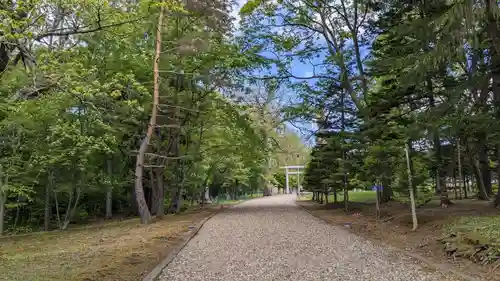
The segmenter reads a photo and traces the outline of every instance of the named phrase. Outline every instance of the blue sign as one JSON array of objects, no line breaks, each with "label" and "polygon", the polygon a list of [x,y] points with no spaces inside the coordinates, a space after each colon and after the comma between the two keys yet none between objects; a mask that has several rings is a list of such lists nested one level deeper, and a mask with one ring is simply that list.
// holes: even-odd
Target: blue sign
[{"label": "blue sign", "polygon": [[376,190],[381,191],[383,190],[383,186],[373,186],[372,189],[372,191],[378,191]]}]

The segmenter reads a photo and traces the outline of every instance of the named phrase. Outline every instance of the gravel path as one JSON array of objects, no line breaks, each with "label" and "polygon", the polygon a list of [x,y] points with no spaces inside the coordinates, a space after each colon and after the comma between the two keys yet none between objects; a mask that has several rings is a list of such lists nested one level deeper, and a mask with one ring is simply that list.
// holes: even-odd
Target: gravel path
[{"label": "gravel path", "polygon": [[171,281],[220,280],[235,281],[246,280],[250,281],[285,280],[303,281],[324,280],[360,281],[364,280],[385,281],[399,280],[403,281],[422,280],[420,281],[455,280],[420,266],[410,258],[373,244],[366,240],[351,233],[340,227],[327,224],[315,218],[295,205],[295,195],[282,195],[248,201],[215,216],[207,222],[200,231],[168,266],[159,277],[159,281]]}]

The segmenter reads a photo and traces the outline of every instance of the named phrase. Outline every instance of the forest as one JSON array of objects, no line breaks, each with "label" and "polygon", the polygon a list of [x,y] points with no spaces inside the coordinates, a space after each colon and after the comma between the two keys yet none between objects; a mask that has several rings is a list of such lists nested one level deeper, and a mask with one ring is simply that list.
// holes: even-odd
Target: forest
[{"label": "forest", "polygon": [[[315,121],[317,125],[316,142],[305,180],[309,189],[322,194],[355,187],[362,188],[377,184],[384,187],[381,191],[382,201],[389,201],[398,193],[409,193],[407,185],[411,184],[417,198],[425,197],[427,192],[441,194],[443,205],[448,204],[454,193],[459,193],[454,197],[476,197],[482,200],[494,199],[495,207],[500,204],[498,189],[500,143],[496,136],[497,118],[499,113],[500,91],[497,73],[500,61],[496,36],[500,35],[498,23],[498,6],[495,2],[487,1],[387,1],[383,4],[367,1],[299,1],[281,1],[277,3],[261,1],[249,1],[241,11],[250,15],[246,20],[248,24],[244,32],[249,40],[264,40],[269,59],[275,61],[279,78],[299,80],[291,85],[301,100],[285,110],[291,116]],[[290,70],[290,65],[297,61],[307,61],[314,67],[309,76],[294,75]],[[412,174],[409,183],[404,146],[407,146]]]},{"label": "forest", "polygon": [[83,224],[91,220],[118,218],[139,215],[144,223],[168,213],[178,213],[194,203],[219,196],[232,198],[243,194],[262,193],[274,177],[286,161],[305,159],[307,151],[297,134],[285,128],[278,106],[279,87],[276,83],[250,83],[247,79],[239,78],[242,72],[261,64],[240,53],[235,38],[231,37],[230,7],[226,2],[192,1],[184,5],[175,1],[1,1],[0,60],[1,130],[0,233],[11,234],[43,230],[65,229],[72,224]]},{"label": "forest", "polygon": [[209,200],[233,199],[258,194],[269,196],[273,187],[284,190],[283,165],[307,164],[303,186],[321,204],[334,194],[334,202],[344,202],[347,212],[350,192],[355,189],[376,189],[382,205],[395,200],[413,203],[413,212],[437,196],[443,209],[467,197],[491,203],[491,210],[500,206],[500,124],[500,7],[495,0],[405,0],[391,1],[349,0],[250,0],[246,1],[168,0],[8,0],[0,2],[0,235],[64,229],[98,220],[137,217],[144,224]]}]

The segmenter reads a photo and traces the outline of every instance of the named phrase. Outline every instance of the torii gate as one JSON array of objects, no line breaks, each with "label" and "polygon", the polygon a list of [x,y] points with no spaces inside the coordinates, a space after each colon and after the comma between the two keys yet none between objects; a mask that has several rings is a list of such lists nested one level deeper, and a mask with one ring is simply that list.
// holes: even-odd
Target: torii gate
[{"label": "torii gate", "polygon": [[[300,174],[304,173],[299,170],[304,168],[304,166],[303,165],[299,165],[297,166],[288,166],[280,167],[285,169],[286,181],[286,194],[291,194],[291,192],[289,186],[289,175],[297,175],[297,195],[299,195],[300,189]],[[297,170],[295,171],[289,171],[290,169],[293,170]]]}]

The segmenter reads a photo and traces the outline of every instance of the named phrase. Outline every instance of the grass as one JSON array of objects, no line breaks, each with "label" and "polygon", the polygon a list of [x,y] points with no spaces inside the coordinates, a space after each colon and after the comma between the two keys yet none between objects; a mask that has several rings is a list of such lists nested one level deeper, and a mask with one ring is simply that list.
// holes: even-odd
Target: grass
[{"label": "grass", "polygon": [[[359,191],[357,192],[349,192],[349,201],[354,202],[376,202],[376,192],[372,191]],[[311,200],[312,198],[312,194],[307,194],[305,195],[300,197],[301,200]],[[337,197],[339,201],[343,201],[343,197],[344,195],[342,191],[340,194],[339,192]],[[333,194],[329,194],[328,198],[328,202],[334,202],[334,198]]]},{"label": "grass", "polygon": [[182,241],[182,237],[188,228],[214,212],[215,208],[202,209],[177,215],[168,215],[162,220],[158,220],[147,226],[140,225],[138,219],[132,219],[119,222],[108,222],[98,226],[68,230],[63,232],[33,233],[32,235],[4,238],[0,240],[0,280],[11,281],[110,281],[114,280],[133,281],[139,280],[170,252],[173,247]]},{"label": "grass", "polygon": [[452,222],[445,226],[446,231],[450,233],[466,233],[473,236],[482,238],[486,244],[494,244],[500,247],[500,239],[499,235],[500,231],[500,216],[467,216],[465,217],[460,217],[452,221]]},{"label": "grass", "polygon": [[[111,221],[74,228],[61,232],[57,231],[51,232],[32,233],[27,235],[0,238],[0,280],[7,281],[130,281],[140,280],[166,256],[174,246],[180,243],[189,226],[193,225],[205,218],[217,210],[217,205],[213,204],[202,207],[197,203],[190,207],[190,201],[184,201],[182,205],[186,207],[186,211],[177,215],[167,215],[164,219],[155,221],[147,226],[142,226],[136,218],[119,221]],[[262,196],[261,193],[253,196],[242,196],[237,200],[220,200],[220,204],[233,205],[243,201]]]},{"label": "grass", "polygon": [[[500,211],[492,207],[490,202],[472,199],[458,200],[453,200],[454,204],[445,209],[441,208],[438,200],[432,200],[417,209],[417,213],[419,225],[417,231],[412,231],[412,220],[409,205],[396,201],[381,205],[381,219],[376,219],[375,204],[369,201],[375,200],[375,192],[350,192],[350,201],[364,203],[362,204],[350,204],[350,212],[346,213],[342,208],[338,208],[305,200],[298,202],[316,216],[336,225],[344,227],[348,224],[350,231],[373,241],[382,241],[397,248],[405,249],[426,257],[436,263],[440,263],[471,275],[477,276],[481,280],[500,280],[500,270],[492,273],[500,261],[494,262],[500,254]],[[446,237],[452,233],[457,234],[457,241],[470,241],[491,247],[478,254],[476,244],[471,246],[459,244],[457,249],[463,254],[463,249],[473,248],[473,255],[469,258],[463,255],[459,255],[450,262],[450,257],[445,254],[443,242],[438,239]],[[476,261],[480,256],[488,258],[490,265],[483,266],[467,261],[469,259]]]}]

